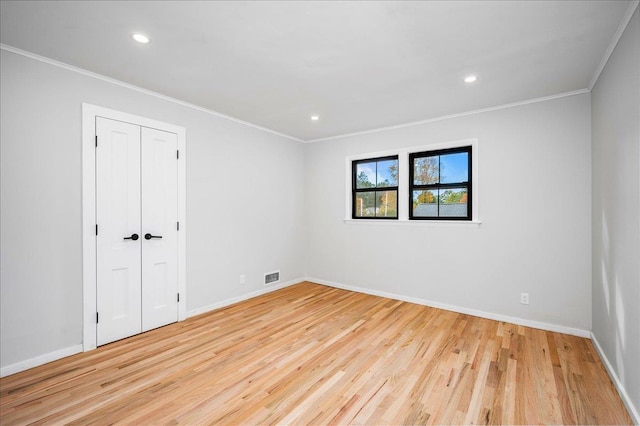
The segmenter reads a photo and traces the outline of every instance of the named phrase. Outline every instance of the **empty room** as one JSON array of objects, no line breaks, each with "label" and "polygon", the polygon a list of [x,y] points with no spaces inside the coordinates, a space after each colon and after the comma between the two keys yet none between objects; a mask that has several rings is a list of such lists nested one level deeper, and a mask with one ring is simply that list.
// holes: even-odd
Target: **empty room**
[{"label": "empty room", "polygon": [[0,425],[50,424],[409,425],[423,424],[640,424],[640,13],[638,0],[458,1],[0,1]]}]

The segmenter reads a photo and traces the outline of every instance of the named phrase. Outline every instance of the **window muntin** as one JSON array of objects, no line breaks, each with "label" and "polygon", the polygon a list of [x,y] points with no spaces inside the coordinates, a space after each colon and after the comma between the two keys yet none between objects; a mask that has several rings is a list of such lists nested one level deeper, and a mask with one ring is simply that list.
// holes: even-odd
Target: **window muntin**
[{"label": "window muntin", "polygon": [[440,219],[451,220],[472,220],[471,192],[472,188],[471,175],[471,146],[414,153],[409,154],[409,219],[434,220]]},{"label": "window muntin", "polygon": [[352,219],[398,219],[398,156],[383,157],[352,161]]}]

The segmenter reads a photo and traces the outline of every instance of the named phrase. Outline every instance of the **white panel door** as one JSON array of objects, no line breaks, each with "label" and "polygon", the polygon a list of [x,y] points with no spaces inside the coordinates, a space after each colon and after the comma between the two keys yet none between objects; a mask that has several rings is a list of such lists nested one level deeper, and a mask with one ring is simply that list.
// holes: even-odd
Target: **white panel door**
[{"label": "white panel door", "polygon": [[96,238],[97,262],[97,286],[96,290],[98,319],[97,328],[97,344],[101,345],[133,335],[141,332],[141,248],[142,244],[140,207],[141,201],[140,176],[140,126],[102,118],[96,118],[96,134],[99,142],[96,148],[96,212],[97,234]]},{"label": "white panel door", "polygon": [[177,256],[178,252],[177,225],[178,216],[177,193],[177,134],[142,127],[142,134],[142,239],[142,332],[178,321],[178,281]]}]

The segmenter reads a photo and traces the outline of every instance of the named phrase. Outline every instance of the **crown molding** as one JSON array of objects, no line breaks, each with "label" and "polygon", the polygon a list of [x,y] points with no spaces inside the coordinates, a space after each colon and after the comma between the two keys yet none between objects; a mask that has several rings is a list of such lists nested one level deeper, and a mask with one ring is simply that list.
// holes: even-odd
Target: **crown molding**
[{"label": "crown molding", "polygon": [[630,21],[634,13],[640,2],[640,0],[633,0],[629,5],[609,45],[604,54],[602,59],[597,68],[589,84],[589,90],[591,91],[597,82],[600,75],[604,69],[610,57],[618,43]]},{"label": "crown molding", "polygon": [[0,49],[38,61],[74,72],[135,91],[167,101],[221,118],[227,120],[295,141],[300,142],[305,142],[298,138],[285,134],[248,122],[187,102],[168,96],[128,83],[74,66],[55,60],[30,52],[0,43]]},{"label": "crown molding", "polygon": [[308,140],[304,143],[310,143],[327,141],[349,137],[381,132],[415,126],[467,116],[505,109],[531,104],[567,97],[588,93],[591,91],[587,88],[568,92],[512,103],[454,114],[402,124],[373,129],[364,131],[350,133],[322,138]]}]

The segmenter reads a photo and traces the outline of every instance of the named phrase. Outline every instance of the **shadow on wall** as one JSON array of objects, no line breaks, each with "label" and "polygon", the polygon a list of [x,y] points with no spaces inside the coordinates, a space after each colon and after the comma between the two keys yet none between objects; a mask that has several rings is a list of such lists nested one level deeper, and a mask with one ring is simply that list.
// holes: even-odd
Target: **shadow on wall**
[{"label": "shadow on wall", "polygon": [[601,213],[602,221],[602,256],[601,260],[602,274],[602,290],[605,302],[609,324],[615,324],[614,336],[615,340],[615,360],[611,360],[620,378],[625,377],[624,360],[623,355],[626,349],[625,338],[625,312],[624,299],[621,293],[614,262],[617,257],[612,248],[610,242],[610,235],[608,222],[606,214],[603,210]]}]

